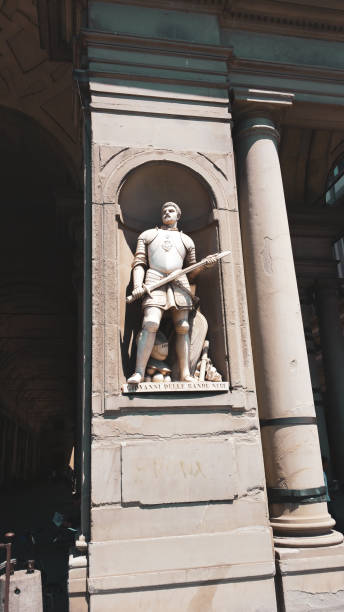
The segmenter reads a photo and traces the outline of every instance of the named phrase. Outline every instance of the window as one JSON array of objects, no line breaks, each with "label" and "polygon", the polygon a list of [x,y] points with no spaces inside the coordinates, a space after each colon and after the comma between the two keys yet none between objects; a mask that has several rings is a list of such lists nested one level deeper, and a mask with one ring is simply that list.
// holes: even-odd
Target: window
[{"label": "window", "polygon": [[339,278],[344,278],[344,237],[343,237],[336,241],[334,245],[334,249],[335,257],[337,261],[338,270],[338,274]]}]

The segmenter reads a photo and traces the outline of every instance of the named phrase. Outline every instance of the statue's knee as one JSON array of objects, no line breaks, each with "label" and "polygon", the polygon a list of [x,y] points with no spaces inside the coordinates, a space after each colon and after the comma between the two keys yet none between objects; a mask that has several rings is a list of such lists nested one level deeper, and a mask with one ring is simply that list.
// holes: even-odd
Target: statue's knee
[{"label": "statue's knee", "polygon": [[182,334],[184,335],[188,333],[189,331],[189,324],[187,320],[179,320],[181,321],[177,321],[175,325],[175,329],[177,334]]},{"label": "statue's knee", "polygon": [[155,321],[148,318],[144,318],[143,322],[142,329],[151,332],[157,332],[159,327],[159,323]]}]

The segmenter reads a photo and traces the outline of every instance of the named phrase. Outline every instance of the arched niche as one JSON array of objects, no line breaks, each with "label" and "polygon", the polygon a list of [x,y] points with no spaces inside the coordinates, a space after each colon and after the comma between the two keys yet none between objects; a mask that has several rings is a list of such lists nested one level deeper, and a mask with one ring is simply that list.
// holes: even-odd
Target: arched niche
[{"label": "arched niche", "polygon": [[175,201],[179,203],[183,213],[179,226],[181,230],[190,233],[209,224],[209,215],[213,207],[212,195],[206,183],[195,172],[184,165],[168,161],[154,161],[140,165],[126,176],[120,189],[119,200],[125,225],[139,231],[146,226],[148,220],[152,227],[160,224],[160,210],[161,204],[167,201]]},{"label": "arched niche", "polygon": [[[140,303],[126,305],[125,297],[132,292],[131,265],[135,252],[137,237],[143,230],[160,225],[161,221],[160,213],[162,204],[167,201],[176,201],[182,210],[182,216],[178,225],[180,229],[191,236],[195,243],[197,260],[220,250],[218,226],[213,217],[213,210],[216,206],[215,197],[206,181],[197,173],[185,165],[171,161],[153,161],[144,163],[131,170],[122,180],[117,199],[120,209],[118,252],[120,296],[120,314],[122,369],[120,376],[122,383],[135,367],[135,338],[140,328],[142,316]],[[210,355],[215,365],[222,375],[224,380],[228,380],[228,366],[225,342],[220,265],[201,272],[197,279],[196,293],[200,299],[200,309],[209,322],[208,337],[210,341]]]}]

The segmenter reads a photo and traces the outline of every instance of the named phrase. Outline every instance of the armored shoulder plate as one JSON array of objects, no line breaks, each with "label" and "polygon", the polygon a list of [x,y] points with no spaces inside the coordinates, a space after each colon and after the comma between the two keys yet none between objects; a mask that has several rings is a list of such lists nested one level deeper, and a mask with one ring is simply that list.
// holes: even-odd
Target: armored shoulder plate
[{"label": "armored shoulder plate", "polygon": [[188,251],[195,248],[195,245],[192,239],[187,235],[182,232],[180,232],[180,235],[185,248]]},{"label": "armored shoulder plate", "polygon": [[154,240],[154,238],[157,236],[159,229],[156,227],[144,231],[144,232],[139,235],[138,240],[143,240],[147,246],[148,245]]}]

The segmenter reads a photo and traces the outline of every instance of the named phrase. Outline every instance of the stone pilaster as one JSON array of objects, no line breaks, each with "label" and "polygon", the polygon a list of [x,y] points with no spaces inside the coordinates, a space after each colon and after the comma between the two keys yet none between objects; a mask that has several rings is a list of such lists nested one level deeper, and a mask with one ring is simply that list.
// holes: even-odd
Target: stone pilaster
[{"label": "stone pilaster", "polygon": [[[85,111],[85,275],[84,292],[85,350],[90,349],[89,383],[92,435],[83,429],[85,456],[87,441],[91,452],[90,499],[90,530],[87,534],[87,516],[82,515],[88,555],[87,582],[91,612],[146,609],[151,610],[227,609],[229,600],[238,609],[243,598],[247,598],[247,611],[256,609],[256,600],[267,610],[275,611],[274,562],[264,486],[264,471],[259,434],[245,292],[228,97],[227,74],[228,50],[221,48],[215,19],[213,38],[204,40],[205,28],[209,28],[209,19],[197,14],[166,13],[146,8],[136,8],[132,25],[144,23],[144,36],[135,30],[128,32],[132,12],[123,5],[109,3],[90,3],[88,26],[82,33],[85,66],[77,73]],[[159,211],[164,200],[177,201],[183,211],[180,228],[192,232],[198,258],[216,251],[230,251],[230,258],[198,280],[197,291],[208,328],[212,357],[226,384],[224,393],[127,393],[124,384],[131,371],[136,335],[142,321],[139,305],[126,305],[126,295],[130,293],[131,265],[139,233],[159,223]],[[70,594],[76,589],[74,603],[83,596],[85,570],[78,579],[74,557],[70,564]],[[191,40],[173,41],[168,36],[181,28]]]},{"label": "stone pilaster", "polygon": [[[236,138],[239,164],[240,208],[244,258],[255,369],[268,493],[270,500],[270,519],[278,546],[307,546],[336,544],[342,541],[342,535],[332,530],[334,522],[328,513],[324,497],[324,484],[319,443],[301,314],[277,147],[279,134],[275,124],[266,113],[256,106],[258,112],[239,119],[236,124]],[[285,104],[286,100],[280,94],[277,103]]]}]

